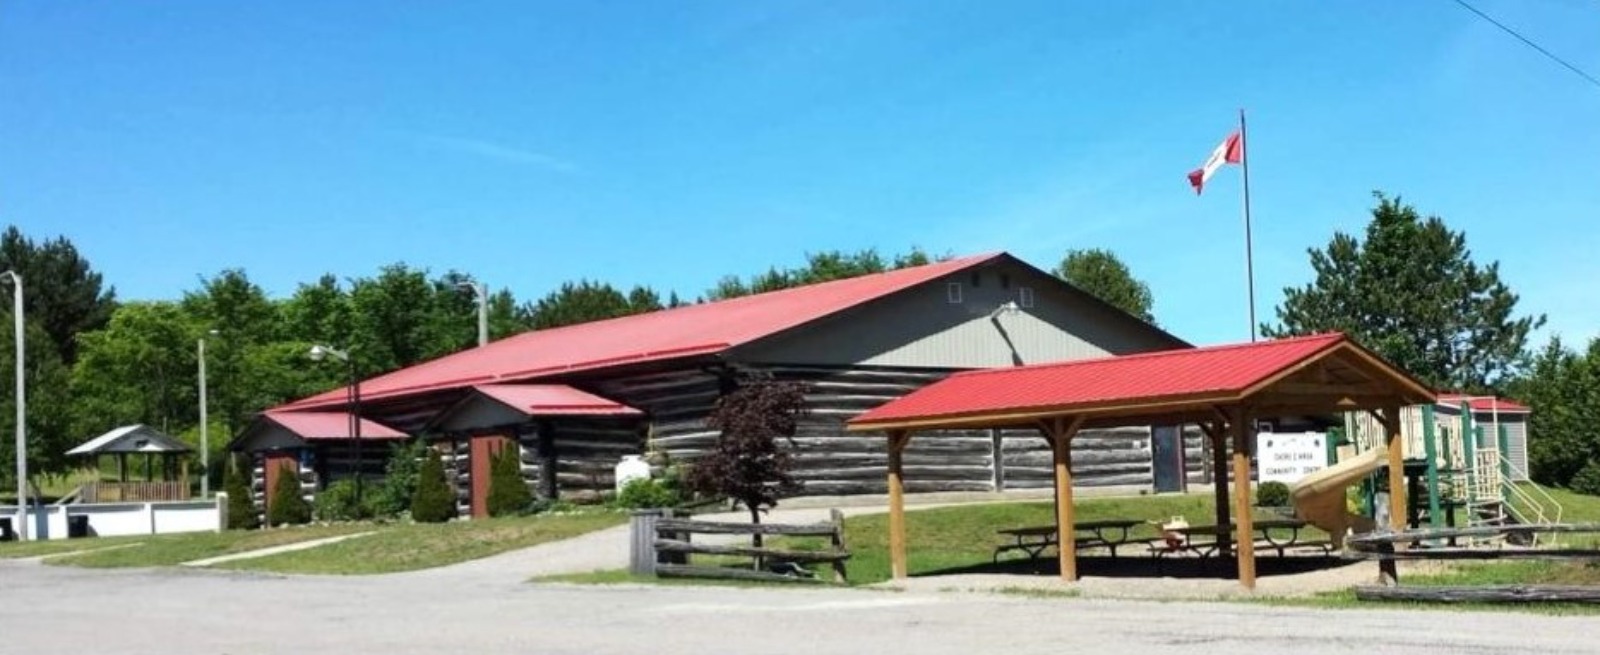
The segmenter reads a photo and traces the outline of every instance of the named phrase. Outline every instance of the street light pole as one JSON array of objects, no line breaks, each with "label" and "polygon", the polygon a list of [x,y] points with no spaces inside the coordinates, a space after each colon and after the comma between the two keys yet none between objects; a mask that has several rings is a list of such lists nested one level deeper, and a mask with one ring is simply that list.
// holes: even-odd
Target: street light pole
[{"label": "street light pole", "polygon": [[477,304],[478,314],[478,346],[482,347],[488,343],[488,299],[487,288],[485,284],[477,281],[463,281],[457,285],[472,288]]},{"label": "street light pole", "polygon": [[318,344],[310,349],[309,356],[314,361],[321,361],[330,356],[340,360],[347,364],[350,381],[347,391],[347,400],[350,405],[349,431],[354,443],[356,502],[360,505],[363,493],[363,477],[362,473],[360,383],[358,369],[354,358],[349,352]]},{"label": "street light pole", "polygon": [[[201,463],[202,474],[201,479],[201,498],[209,498],[209,479],[210,475],[209,458],[209,448],[208,393],[206,368],[207,364],[206,353],[206,340],[203,335],[197,341],[198,359],[199,407],[200,427]],[[216,328],[208,331],[210,335],[218,334]]]},{"label": "street light pole", "polygon": [[25,359],[25,329],[23,280],[15,270],[0,273],[0,279],[14,286],[14,310],[16,398],[16,445],[17,502],[19,507],[19,515],[17,530],[20,540],[28,540],[26,436]]}]

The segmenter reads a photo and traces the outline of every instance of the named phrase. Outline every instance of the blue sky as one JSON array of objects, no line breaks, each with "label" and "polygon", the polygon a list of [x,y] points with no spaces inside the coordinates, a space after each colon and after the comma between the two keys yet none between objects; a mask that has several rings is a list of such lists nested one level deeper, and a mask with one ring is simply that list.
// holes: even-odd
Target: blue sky
[{"label": "blue sky", "polygon": [[[1309,280],[1306,247],[1324,245],[1335,229],[1360,231],[1379,188],[1463,228],[1479,260],[1498,260],[1524,311],[1549,314],[1546,332],[1579,339],[1600,334],[1600,91],[1447,0],[1399,2],[866,2],[518,2],[386,3],[30,2],[0,4],[0,218],[39,238],[61,234],[73,240],[126,299],[174,298],[223,268],[240,267],[277,296],[324,273],[368,275],[387,262],[466,271],[530,299],[577,277],[651,286],[693,297],[724,275],[799,263],[806,251],[870,248],[965,253],[1005,249],[1047,269],[1070,247],[1109,247],[1151,285],[1162,325],[1197,344],[1247,339],[1238,168],[1222,170],[1198,199],[1184,180],[1248,108],[1259,313],[1268,318],[1284,287]],[[1600,5],[1586,0],[1477,0],[1478,6],[1587,70],[1600,73]]]}]

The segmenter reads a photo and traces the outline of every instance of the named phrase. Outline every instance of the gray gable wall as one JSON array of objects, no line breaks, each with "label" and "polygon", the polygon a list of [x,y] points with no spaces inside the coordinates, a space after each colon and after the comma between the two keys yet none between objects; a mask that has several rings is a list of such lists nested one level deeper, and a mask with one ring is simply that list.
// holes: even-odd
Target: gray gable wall
[{"label": "gray gable wall", "polygon": [[[952,368],[974,368],[1028,364],[1169,349],[1187,345],[1165,333],[1065,287],[1061,282],[1031,267],[1007,259],[930,282],[738,349],[731,358],[742,361],[805,364]],[[1021,301],[1025,287],[1032,290],[1033,306],[990,319],[989,314],[1007,301]],[[950,284],[959,284],[960,302],[952,302]]]}]

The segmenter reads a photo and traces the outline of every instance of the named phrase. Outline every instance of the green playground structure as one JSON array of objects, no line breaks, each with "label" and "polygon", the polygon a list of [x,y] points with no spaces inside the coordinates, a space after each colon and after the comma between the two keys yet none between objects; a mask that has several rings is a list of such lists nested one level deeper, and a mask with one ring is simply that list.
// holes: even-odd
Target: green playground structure
[{"label": "green playground structure", "polygon": [[[1412,528],[1437,528],[1557,524],[1562,520],[1562,506],[1542,488],[1527,480],[1526,449],[1528,408],[1493,397],[1445,396],[1439,404],[1408,407],[1402,411],[1407,509],[1405,524]],[[1388,506],[1379,500],[1380,494],[1388,494],[1387,479],[1377,461],[1360,455],[1375,449],[1382,450],[1385,440],[1380,423],[1370,415],[1346,414],[1344,428],[1331,430],[1327,443],[1330,469],[1342,463],[1354,466],[1358,457],[1375,465],[1364,467],[1351,502],[1354,515],[1386,524],[1379,516]],[[1511,533],[1521,545],[1550,545],[1560,534],[1530,531],[1525,534]],[[1495,539],[1484,538],[1481,545],[1487,545]]]}]

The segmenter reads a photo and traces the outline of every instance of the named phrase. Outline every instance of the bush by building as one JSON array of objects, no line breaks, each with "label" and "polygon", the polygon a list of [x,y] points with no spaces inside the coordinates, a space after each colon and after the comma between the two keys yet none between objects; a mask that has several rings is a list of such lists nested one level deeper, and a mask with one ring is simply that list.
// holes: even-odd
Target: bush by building
[{"label": "bush by building", "polygon": [[412,496],[410,507],[413,520],[428,523],[444,523],[456,515],[456,499],[446,478],[441,458],[436,450],[428,448],[419,470],[415,492]]}]

